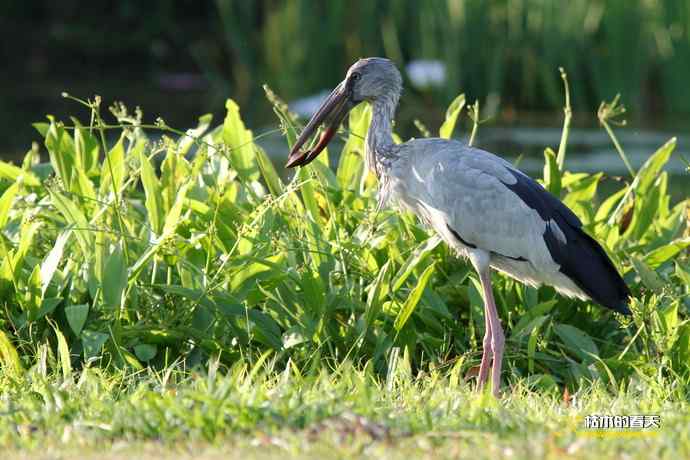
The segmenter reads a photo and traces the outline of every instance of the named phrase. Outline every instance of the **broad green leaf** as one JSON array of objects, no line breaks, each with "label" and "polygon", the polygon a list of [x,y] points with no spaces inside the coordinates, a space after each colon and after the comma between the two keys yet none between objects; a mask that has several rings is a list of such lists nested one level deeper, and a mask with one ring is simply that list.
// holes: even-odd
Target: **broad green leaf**
[{"label": "broad green leaf", "polygon": [[130,367],[136,371],[144,370],[144,367],[139,361],[136,356],[128,351],[128,350],[121,346],[116,346],[115,352],[116,364],[123,368]]},{"label": "broad green leaf", "polygon": [[177,152],[176,145],[169,145],[166,156],[161,166],[161,177],[160,181],[163,194],[163,208],[166,213],[170,211],[177,196],[178,192],[183,185],[189,181],[190,173],[190,167],[188,161],[181,155]]},{"label": "broad green leaf", "polygon": [[42,137],[46,137],[50,124],[46,122],[34,122],[36,123],[32,123],[32,125]]},{"label": "broad green leaf", "polygon": [[28,280],[26,293],[24,299],[23,306],[27,312],[28,321],[34,321],[39,319],[39,314],[43,298],[41,290],[41,271],[40,266],[35,265]]},{"label": "broad green leaf", "polygon": [[[99,191],[101,195],[105,195],[110,192],[115,193],[121,193],[125,178],[127,168],[125,159],[126,155],[124,147],[124,133],[118,140],[116,144],[111,148],[102,164],[100,187]],[[142,140],[138,142],[139,147],[136,151],[144,152],[144,145]],[[143,154],[138,157],[143,157]]]},{"label": "broad green leaf", "polygon": [[659,247],[650,252],[646,255],[644,260],[649,267],[655,269],[664,263],[670,260],[682,251],[690,246],[690,238],[677,240],[672,243]]},{"label": "broad green leaf", "polygon": [[129,271],[129,281],[133,282],[136,280],[152,258],[160,249],[163,240],[159,239],[156,243],[150,246],[146,250],[137,260],[131,267]]},{"label": "broad green leaf", "polygon": [[300,168],[298,173],[300,182],[302,182],[300,189],[301,195],[306,209],[314,222],[319,222],[320,218],[320,210],[315,196],[316,192],[311,172],[312,170],[310,166]]},{"label": "broad green leaf", "polygon": [[10,210],[18,191],[19,185],[20,184],[14,183],[5,190],[5,191],[0,198],[0,230],[3,229],[7,222],[9,211]]},{"label": "broad green leaf", "polygon": [[61,366],[63,378],[69,378],[72,373],[71,358],[68,344],[64,336],[57,325],[53,323],[53,328],[56,336],[58,347],[58,358]]},{"label": "broad green leaf", "polygon": [[236,274],[232,278],[230,282],[230,292],[235,292],[248,280],[263,272],[274,270],[282,271],[283,269],[282,262],[285,256],[281,253],[274,256],[269,257],[264,260],[256,260],[247,264]]},{"label": "broad green leaf", "polygon": [[164,215],[162,191],[160,183],[153,167],[149,159],[143,151],[140,153],[141,173],[141,178],[145,193],[146,198],[145,202],[145,206],[148,212],[149,220],[151,227],[156,235],[160,235],[162,232]]},{"label": "broad green leaf", "polygon": [[36,234],[42,225],[41,221],[33,220],[27,220],[22,223],[20,234],[21,236],[18,247],[11,261],[7,259],[3,262],[12,267],[9,279],[17,279],[21,271],[23,262],[32,246]]},{"label": "broad green leaf", "polygon": [[89,230],[89,224],[84,214],[79,206],[60,192],[52,189],[48,189],[54,206],[64,217],[68,224],[74,227],[74,231],[76,235],[79,244],[85,257],[90,257],[93,246],[92,240],[93,235]]},{"label": "broad green leaf", "polygon": [[596,213],[595,218],[595,222],[603,222],[607,220],[613,211],[616,206],[624,196],[628,190],[625,187],[606,198],[603,202],[599,207]]},{"label": "broad green leaf", "polygon": [[94,136],[86,130],[82,126],[77,119],[71,118],[75,126],[73,146],[74,150],[74,169],[72,172],[72,182],[70,190],[71,191],[89,199],[96,199],[96,194],[95,189],[90,177],[96,168],[98,159],[99,151],[98,142]]},{"label": "broad green leaf", "polygon": [[62,298],[56,297],[46,298],[42,299],[39,310],[35,313],[35,319],[37,320],[49,315],[54,311],[58,304],[62,303]]},{"label": "broad green leaf", "polygon": [[0,328],[0,362],[2,365],[4,371],[11,375],[20,376],[24,370],[16,348],[12,344],[6,333]]},{"label": "broad green leaf", "polygon": [[6,179],[13,182],[23,183],[29,186],[36,187],[40,185],[40,182],[38,178],[35,174],[26,171],[10,163],[0,161],[0,179]]},{"label": "broad green leaf", "polygon": [[75,161],[77,168],[89,176],[97,170],[99,155],[99,144],[98,140],[90,131],[90,129],[84,128],[77,118],[70,117],[75,127],[74,134],[75,156]]},{"label": "broad green leaf", "polygon": [[653,187],[653,185],[661,171],[670,158],[670,157],[676,146],[676,138],[674,137],[669,140],[654,153],[643,165],[638,172],[639,182],[636,191],[637,196],[639,196],[644,199],[649,189]]},{"label": "broad green leaf", "polygon": [[95,236],[94,263],[94,275],[99,282],[102,282],[105,263],[108,254],[109,244],[112,240],[103,232],[97,232]]},{"label": "broad green leaf", "polygon": [[678,358],[678,360],[683,366],[686,369],[690,368],[690,323],[685,322],[679,329],[678,334],[678,339],[674,345],[674,351]]},{"label": "broad green leaf", "polygon": [[69,325],[71,329],[76,336],[79,336],[86,322],[88,316],[89,310],[89,304],[80,304],[78,305],[70,305],[65,307],[65,314]]},{"label": "broad green leaf", "polygon": [[141,361],[147,362],[151,360],[156,356],[157,352],[157,346],[149,344],[139,344],[134,346],[134,352],[137,358]]},{"label": "broad green leaf", "polygon": [[625,237],[635,240],[640,240],[654,220],[658,210],[660,201],[662,200],[661,191],[657,182],[663,168],[668,161],[676,145],[676,139],[672,138],[656,151],[643,165],[638,172],[633,184],[635,196],[635,201],[632,221],[625,234]]},{"label": "broad green leaf", "polygon": [[43,297],[51,281],[59,263],[62,258],[64,248],[71,235],[71,230],[66,230],[58,236],[53,247],[44,260],[40,268],[40,278],[42,283],[41,294]]},{"label": "broad green leaf", "polygon": [[394,292],[398,291],[413,271],[425,258],[433,250],[441,243],[442,239],[437,235],[433,235],[433,236],[424,241],[416,248],[412,252],[400,269],[393,280],[391,290]]},{"label": "broad green leaf", "polygon": [[668,338],[674,335],[679,324],[678,312],[679,304],[678,300],[672,302],[664,308],[659,311],[659,316],[663,323],[664,333]]},{"label": "broad green leaf", "polygon": [[540,389],[543,393],[554,391],[554,389],[560,390],[562,388],[552,375],[544,374],[536,373],[538,374],[529,375],[526,380],[527,384],[531,387],[533,386]]},{"label": "broad green leaf", "polygon": [[451,139],[458,117],[465,105],[466,99],[464,94],[459,94],[452,102],[447,109],[445,119],[439,130],[439,134],[440,138]]},{"label": "broad green leaf", "polygon": [[561,187],[561,175],[556,158],[555,152],[552,149],[548,148],[544,152],[545,161],[543,174],[544,176],[544,184],[546,189],[556,197],[560,197]]},{"label": "broad green leaf", "polygon": [[394,323],[394,328],[399,332],[405,325],[417,306],[424,290],[430,277],[433,273],[435,269],[435,264],[430,264],[424,271],[418,280],[397,316]]},{"label": "broad green leaf", "polygon": [[579,181],[576,183],[570,184],[569,188],[569,192],[566,199],[572,202],[589,202],[595,198],[598,184],[604,173],[596,173]]},{"label": "broad green leaf", "polygon": [[566,189],[573,187],[577,188],[579,183],[586,179],[591,177],[591,175],[587,173],[574,173],[565,171],[562,176],[562,187]]},{"label": "broad green leaf", "polygon": [[84,355],[87,360],[100,356],[104,345],[109,340],[109,335],[104,333],[88,330],[83,330],[81,334]]},{"label": "broad green leaf", "polygon": [[88,177],[85,172],[77,168],[73,173],[73,180],[72,187],[71,191],[75,193],[81,197],[93,200],[96,198],[96,192],[92,181]]},{"label": "broad green leaf", "polygon": [[308,248],[310,251],[309,256],[314,269],[318,270],[322,261],[322,253],[324,249],[321,224],[320,208],[316,200],[316,189],[314,185],[314,181],[311,175],[312,168],[308,166],[299,168],[298,176],[302,184],[300,190],[306,213],[302,226],[306,232]]},{"label": "broad green leaf", "polygon": [[543,320],[539,318],[548,318],[547,313],[551,311],[558,301],[554,299],[540,303],[529,309],[526,314],[522,315],[519,321],[512,329],[511,335],[518,337],[530,334],[533,328],[541,325]]},{"label": "broad green leaf", "polygon": [[597,346],[588,334],[581,330],[573,326],[565,324],[556,324],[553,329],[561,339],[567,348],[576,354],[582,359],[589,362],[592,358],[590,354],[598,356],[599,352]]},{"label": "broad green leaf", "polygon": [[190,184],[191,183],[186,183],[181,186],[177,192],[174,202],[169,212],[165,218],[161,239],[168,238],[174,234],[181,220],[182,210]]},{"label": "broad green leaf", "polygon": [[640,277],[642,282],[646,287],[655,291],[661,291],[665,284],[658,274],[639,258],[631,255],[629,259],[632,263],[635,270]]},{"label": "broad green leaf", "polygon": [[102,284],[103,299],[105,306],[114,310],[121,307],[123,293],[124,293],[127,286],[127,271],[121,246],[119,243],[105,261],[104,278]]},{"label": "broad green leaf", "polygon": [[662,171],[654,185],[658,190],[658,195],[659,199],[658,206],[658,213],[657,215],[659,219],[663,219],[667,218],[670,213],[670,201],[671,197],[668,191],[669,175],[667,171]]},{"label": "broad green leaf", "polygon": [[203,332],[208,332],[210,327],[214,324],[215,318],[213,313],[214,309],[207,308],[206,306],[200,304],[195,306],[192,318],[191,325],[194,329]]},{"label": "broad green leaf", "polygon": [[[538,302],[538,290],[531,286],[520,283],[517,283],[516,288],[518,298],[521,303],[523,303],[528,310],[528,314],[532,314],[537,307],[542,307],[548,310],[549,308],[543,305]],[[482,291],[480,283],[476,278],[472,278],[472,281],[476,284],[478,293]]]},{"label": "broad green leaf", "polygon": [[364,331],[367,331],[371,326],[381,310],[383,299],[388,292],[389,287],[388,276],[390,265],[390,260],[388,260],[381,268],[373,284],[370,285],[367,297],[367,304],[364,316]]},{"label": "broad green leaf", "polygon": [[241,178],[248,181],[257,180],[259,177],[259,170],[256,163],[252,132],[246,128],[240,116],[240,111],[239,106],[231,99],[226,100],[226,107],[227,113],[223,124],[222,135],[222,139],[224,143],[230,150],[230,157],[231,165],[237,172]]},{"label": "broad green leaf", "polygon": [[271,317],[259,310],[251,309],[247,309],[245,314],[254,325],[254,327],[251,331],[253,334],[255,339],[266,345],[279,350],[282,349],[283,345],[280,327]]},{"label": "broad green leaf", "polygon": [[273,164],[273,163],[264,150],[260,146],[255,146],[255,152],[258,166],[271,194],[275,197],[279,196],[283,193],[284,185]]},{"label": "broad green leaf", "polygon": [[675,264],[675,272],[674,270],[675,275],[686,287],[690,287],[690,270],[685,271],[681,265],[680,261],[676,261]]},{"label": "broad green leaf", "polygon": [[[27,152],[22,160],[21,169],[26,172],[31,172],[32,168],[39,166],[41,161],[39,148],[37,143],[33,143],[31,148]],[[49,167],[49,165],[45,165]]]},{"label": "broad green leaf", "polygon": [[213,114],[206,114],[199,117],[197,127],[186,131],[186,135],[180,137],[177,150],[179,154],[183,156],[187,154],[191,147],[197,140],[201,138],[208,129],[213,119]]},{"label": "broad green leaf", "polygon": [[61,124],[57,123],[51,117],[50,124],[45,139],[45,145],[48,151],[51,163],[55,172],[63,183],[65,190],[73,191],[72,184],[73,174],[77,167],[75,157],[75,150],[74,143],[69,134]]},{"label": "broad green leaf", "polygon": [[327,289],[318,274],[319,273],[305,270],[302,274],[299,284],[302,289],[302,294],[305,310],[309,311],[315,317],[320,317],[324,314],[326,299]]},{"label": "broad green leaf", "polygon": [[536,318],[535,317],[525,329],[529,334],[528,342],[527,346],[528,360],[528,370],[531,374],[534,372],[535,360],[536,348],[539,331],[544,322],[548,319],[548,316],[540,316]]},{"label": "broad green leaf", "polygon": [[656,219],[658,211],[659,201],[661,191],[658,187],[654,187],[646,192],[644,195],[637,195],[634,201],[633,213],[631,222],[628,228],[624,234],[625,237],[637,241],[642,239],[645,234],[650,228]]},{"label": "broad green leaf", "polygon": [[354,191],[359,190],[359,186],[364,170],[364,159],[365,151],[364,142],[371,119],[371,109],[368,104],[360,104],[351,110],[349,118],[350,134],[342,151],[337,171],[337,177],[342,189]]}]

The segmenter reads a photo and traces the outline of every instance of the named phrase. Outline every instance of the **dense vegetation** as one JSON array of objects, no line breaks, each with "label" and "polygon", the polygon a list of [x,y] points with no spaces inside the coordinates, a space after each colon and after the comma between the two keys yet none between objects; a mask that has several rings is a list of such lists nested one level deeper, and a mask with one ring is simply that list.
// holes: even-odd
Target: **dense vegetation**
[{"label": "dense vegetation", "polygon": [[[18,375],[40,362],[67,375],[83,365],[127,369],[162,368],[181,361],[187,368],[218,358],[223,365],[267,359],[310,372],[350,362],[384,376],[398,359],[417,370],[444,368],[469,371],[477,364],[484,322],[481,296],[474,273],[412,217],[393,210],[375,211],[375,179],[365,171],[362,157],[363,141],[370,111],[362,106],[351,113],[346,141],[334,172],[328,166],[328,152],[285,183],[241,120],[238,106],[229,99],[224,123],[212,128],[211,116],[201,117],[197,128],[181,133],[159,122],[143,126],[140,112],[132,114],[119,104],[110,109],[117,122],[105,123],[98,98],[81,102],[93,111],[86,126],[73,118],[69,124],[53,119],[35,126],[44,137],[50,161],[41,164],[38,145],[31,149],[20,167],[1,162],[0,237],[0,348],[4,374]],[[588,231],[604,242],[634,292],[632,322],[591,304],[558,296],[551,288],[531,289],[497,274],[494,278],[498,309],[508,333],[506,378],[510,383],[522,377],[543,388],[568,386],[575,390],[583,380],[603,380],[613,389],[626,386],[631,380],[675,376],[685,383],[690,364],[690,325],[686,320],[689,305],[688,202],[670,203],[664,166],[676,145],[671,138],[611,197],[596,196],[603,175],[566,171],[566,135],[557,155],[547,148],[543,183],[581,217]],[[269,90],[289,147],[295,140],[295,120]],[[450,136],[463,109],[463,95],[450,106],[440,134]],[[603,104],[602,111],[616,113],[616,107]]]}]

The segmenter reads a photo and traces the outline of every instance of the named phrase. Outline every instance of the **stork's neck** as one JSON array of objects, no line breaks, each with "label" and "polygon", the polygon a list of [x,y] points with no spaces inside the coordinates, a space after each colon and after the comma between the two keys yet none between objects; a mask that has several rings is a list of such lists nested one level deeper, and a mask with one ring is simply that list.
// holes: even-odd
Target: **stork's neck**
[{"label": "stork's neck", "polygon": [[395,152],[392,134],[392,124],[399,98],[399,92],[396,91],[386,96],[379,97],[372,102],[372,120],[366,138],[366,160],[368,168],[373,171],[379,177],[390,165],[391,161],[395,159]]}]

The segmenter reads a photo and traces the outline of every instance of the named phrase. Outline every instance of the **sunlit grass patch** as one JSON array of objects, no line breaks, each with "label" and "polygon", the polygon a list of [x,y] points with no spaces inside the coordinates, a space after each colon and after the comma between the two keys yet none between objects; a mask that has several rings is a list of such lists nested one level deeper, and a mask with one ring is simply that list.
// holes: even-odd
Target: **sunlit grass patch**
[{"label": "sunlit grass patch", "polygon": [[[518,458],[547,458],[569,454],[581,459],[594,454],[653,459],[663,455],[687,455],[690,449],[688,403],[669,387],[671,382],[640,383],[614,396],[600,384],[579,391],[565,401],[559,393],[539,391],[525,381],[516,381],[501,401],[475,391],[470,384],[436,371],[416,378],[403,371],[382,382],[372,370],[360,370],[346,364],[337,371],[305,376],[291,369],[277,372],[272,362],[252,368],[239,364],[222,375],[214,369],[189,374],[172,368],[158,374],[152,371],[129,375],[110,375],[98,370],[83,370],[75,381],[57,380],[34,369],[23,381],[3,382],[4,394],[0,407],[0,444],[32,458],[40,458],[48,445],[66,455],[80,450],[80,457],[123,458],[133,452],[160,452],[164,457],[198,455],[202,458],[214,458],[222,453],[230,458],[254,458],[340,456],[401,458],[412,453],[442,458],[461,457],[485,458],[511,454]],[[661,429],[594,436],[583,427],[584,416],[599,413],[634,414],[657,414],[661,419]]]}]

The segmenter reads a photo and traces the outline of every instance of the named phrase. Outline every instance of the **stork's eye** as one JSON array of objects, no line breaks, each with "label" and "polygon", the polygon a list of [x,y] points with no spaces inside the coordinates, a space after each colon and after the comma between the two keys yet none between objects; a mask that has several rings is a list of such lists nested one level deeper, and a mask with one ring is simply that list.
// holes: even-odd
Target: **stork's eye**
[{"label": "stork's eye", "polygon": [[358,72],[353,72],[351,76],[352,81],[357,81],[361,78],[361,74]]}]

